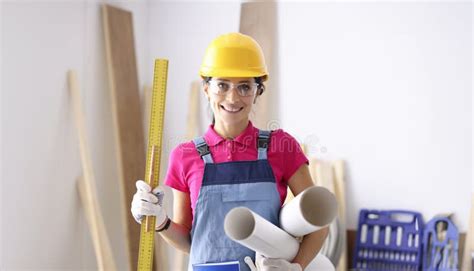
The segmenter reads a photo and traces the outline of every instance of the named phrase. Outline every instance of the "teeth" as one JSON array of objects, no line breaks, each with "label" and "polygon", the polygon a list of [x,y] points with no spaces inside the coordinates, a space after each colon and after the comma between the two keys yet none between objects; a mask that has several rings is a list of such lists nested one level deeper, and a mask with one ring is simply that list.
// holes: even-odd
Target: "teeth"
[{"label": "teeth", "polygon": [[221,106],[227,111],[232,112],[236,112],[240,111],[241,108],[234,108],[230,109],[225,107],[226,106]]}]

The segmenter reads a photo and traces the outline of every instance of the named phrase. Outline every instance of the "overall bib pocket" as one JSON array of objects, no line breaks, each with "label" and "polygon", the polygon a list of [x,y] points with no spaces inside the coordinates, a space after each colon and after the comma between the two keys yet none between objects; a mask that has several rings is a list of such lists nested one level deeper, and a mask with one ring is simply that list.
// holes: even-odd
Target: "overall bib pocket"
[{"label": "overall bib pocket", "polygon": [[221,199],[222,205],[214,211],[221,214],[213,217],[221,217],[222,221],[208,221],[213,224],[214,229],[210,233],[210,240],[213,246],[219,248],[236,248],[241,247],[241,245],[227,237],[224,230],[224,219],[226,214],[235,207],[246,207],[261,215],[267,213],[271,206],[271,195],[268,193],[262,193],[257,191],[246,193],[228,192],[221,193]]}]

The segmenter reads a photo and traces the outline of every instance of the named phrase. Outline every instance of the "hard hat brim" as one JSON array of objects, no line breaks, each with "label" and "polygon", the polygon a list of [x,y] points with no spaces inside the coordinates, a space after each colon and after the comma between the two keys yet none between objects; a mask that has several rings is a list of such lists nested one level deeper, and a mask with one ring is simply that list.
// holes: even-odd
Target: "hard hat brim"
[{"label": "hard hat brim", "polygon": [[200,73],[199,73],[201,77],[232,77],[236,78],[241,77],[250,77],[248,78],[264,77],[263,81],[267,80],[268,76],[268,73],[264,73],[256,71],[246,70],[230,70],[208,71],[205,69],[201,69]]}]

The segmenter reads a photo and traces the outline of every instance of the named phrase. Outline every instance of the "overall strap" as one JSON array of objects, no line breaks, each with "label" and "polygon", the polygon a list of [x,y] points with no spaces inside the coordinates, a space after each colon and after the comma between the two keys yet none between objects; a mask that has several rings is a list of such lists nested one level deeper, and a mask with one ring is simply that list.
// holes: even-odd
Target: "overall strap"
[{"label": "overall strap", "polygon": [[261,130],[259,130],[259,133],[257,141],[258,156],[258,160],[263,160],[267,159],[267,151],[269,143],[271,131]]},{"label": "overall strap", "polygon": [[196,149],[198,152],[201,158],[204,160],[205,164],[209,163],[213,163],[213,160],[208,146],[204,138],[205,137],[198,137],[192,140],[195,145]]}]

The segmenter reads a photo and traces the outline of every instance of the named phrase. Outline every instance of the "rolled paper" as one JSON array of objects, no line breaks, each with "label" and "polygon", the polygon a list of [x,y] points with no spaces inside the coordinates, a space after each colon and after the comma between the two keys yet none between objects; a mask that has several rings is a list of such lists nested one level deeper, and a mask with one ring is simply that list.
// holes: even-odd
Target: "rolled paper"
[{"label": "rolled paper", "polygon": [[296,255],[299,249],[299,242],[293,237],[270,222],[266,220],[246,207],[236,207],[227,213],[224,223],[224,230],[228,237],[242,245],[247,247],[269,258],[280,258],[288,261],[292,261]]},{"label": "rolled paper", "polygon": [[[294,238],[306,235],[328,226],[334,220],[337,215],[337,202],[335,196],[326,188],[313,186],[306,189],[282,208],[280,215],[280,228],[271,223],[249,209],[245,207],[237,207],[228,212],[224,221],[224,229],[227,236],[234,241],[253,250],[262,255],[268,258],[278,258],[292,261],[297,254],[299,249],[299,242]],[[335,270],[331,262],[323,254],[318,254],[313,260],[304,270]]]},{"label": "rolled paper", "polygon": [[313,186],[308,188],[299,194],[292,200],[288,203],[284,205],[280,213],[280,227],[286,232],[296,237],[303,236],[316,231],[329,225],[337,215],[337,202],[334,194],[324,187]]},{"label": "rolled paper", "polygon": [[307,271],[335,271],[335,268],[331,261],[325,256],[323,254],[319,253],[308,265],[304,270]]}]

